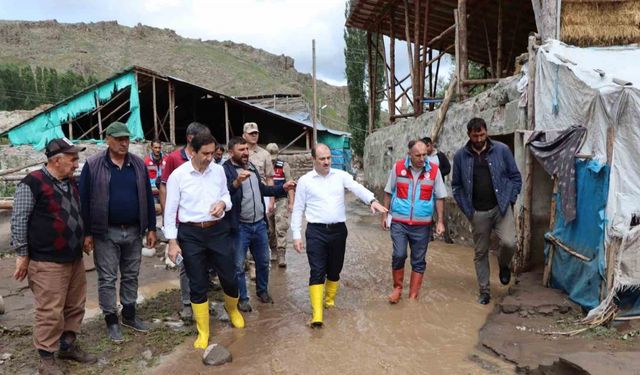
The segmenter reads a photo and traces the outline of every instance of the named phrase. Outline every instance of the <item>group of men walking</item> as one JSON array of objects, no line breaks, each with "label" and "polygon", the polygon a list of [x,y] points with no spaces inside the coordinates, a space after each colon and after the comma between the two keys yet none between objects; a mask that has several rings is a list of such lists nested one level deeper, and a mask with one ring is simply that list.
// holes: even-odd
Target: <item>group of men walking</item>
[{"label": "group of men walking", "polygon": [[[180,266],[182,316],[194,319],[198,333],[194,348],[207,349],[210,333],[208,291],[211,274],[217,275],[224,293],[224,307],[234,328],[244,328],[242,312],[252,311],[246,284],[245,265],[247,251],[252,255],[256,274],[256,296],[261,303],[274,303],[268,289],[270,257],[284,268],[289,211],[294,250],[301,254],[305,248],[310,268],[309,293],[312,311],[310,327],[323,327],[323,309],[335,306],[344,260],[347,235],[344,191],[349,190],[382,217],[382,228],[390,230],[392,244],[391,261],[393,289],[387,300],[396,305],[402,297],[406,258],[410,247],[409,299],[418,299],[425,271],[427,247],[434,232],[449,241],[444,218],[444,199],[448,195],[444,178],[451,168],[445,155],[437,151],[429,138],[409,141],[407,155],[391,167],[382,205],[371,192],[344,171],[331,168],[331,149],[322,143],[312,147],[313,169],[294,182],[288,165],[278,158],[278,146],[270,143],[265,151],[257,145],[259,134],[257,123],[245,123],[242,136],[229,140],[226,155],[207,127],[193,122],[186,129],[187,145],[163,157],[155,148],[147,161],[129,153],[129,132],[125,124],[115,122],[106,129],[107,150],[87,158],[77,186],[73,176],[83,149],[64,139],[54,139],[46,146],[47,166],[28,175],[17,187],[12,220],[12,242],[17,252],[15,279],[22,280],[27,276],[36,301],[34,343],[40,354],[40,374],[61,374],[52,354],[58,350],[58,358],[95,363],[96,357],[81,350],[75,343],[84,312],[86,289],[82,252],[93,254],[98,276],[98,297],[110,340],[123,342],[120,325],[145,333],[149,328],[135,313],[143,236],[148,247],[156,246],[156,213],[152,185],[155,181],[163,214],[164,234],[169,242],[168,257]],[[509,267],[515,246],[515,229],[512,207],[520,190],[521,179],[508,146],[488,138],[485,121],[475,117],[467,125],[468,143],[454,154],[452,188],[455,200],[472,225],[480,304],[490,301],[488,250],[490,233],[495,232],[503,244],[499,256],[501,283],[510,283]],[[119,318],[116,291],[118,272],[120,276],[119,299],[123,309]],[[306,220],[305,244],[302,239],[303,214]]]}]

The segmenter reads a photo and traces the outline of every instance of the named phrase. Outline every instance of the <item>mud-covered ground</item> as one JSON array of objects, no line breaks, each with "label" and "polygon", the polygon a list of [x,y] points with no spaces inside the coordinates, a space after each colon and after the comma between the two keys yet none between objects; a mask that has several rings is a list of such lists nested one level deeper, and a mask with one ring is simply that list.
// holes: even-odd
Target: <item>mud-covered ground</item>
[{"label": "mud-covered ground", "polygon": [[[288,269],[272,268],[270,276],[270,291],[276,303],[265,306],[252,297],[253,312],[245,314],[246,329],[234,329],[226,322],[212,318],[210,342],[225,345],[233,355],[233,362],[220,367],[205,367],[201,360],[202,351],[192,349],[196,329],[176,323],[179,304],[177,273],[165,270],[159,258],[144,258],[139,291],[144,298],[140,312],[145,319],[155,322],[147,336],[124,329],[128,341],[120,345],[111,344],[104,336],[104,324],[98,311],[95,270],[88,272],[88,317],[81,340],[83,347],[102,358],[96,366],[67,365],[70,374],[105,373],[138,373],[311,374],[508,374],[521,373],[544,374],[559,373],[585,358],[598,358],[597,365],[617,364],[617,373],[626,373],[619,363],[629,363],[640,347],[636,327],[630,323],[612,328],[601,328],[570,337],[542,333],[575,329],[581,313],[559,292],[544,288],[532,288],[540,283],[536,275],[525,275],[510,288],[499,285],[496,274],[492,275],[492,304],[485,306],[476,303],[476,285],[471,248],[434,241],[429,247],[427,271],[420,301],[411,303],[406,298],[409,277],[405,278],[405,293],[399,305],[389,305],[386,298],[391,289],[389,233],[379,229],[377,216],[370,215],[366,207],[350,198],[348,209],[349,233],[345,263],[335,308],[325,312],[325,328],[314,331],[306,326],[311,311],[308,298],[308,264],[305,254],[288,253]],[[13,268],[13,258],[0,260],[0,293],[5,296],[8,312],[1,316],[0,354],[10,353],[11,357],[0,366],[0,374],[33,374],[37,363],[37,356],[31,342],[32,298],[28,289],[9,278]],[[251,297],[255,292],[253,283],[249,282]],[[220,297],[212,294],[212,301]],[[491,266],[496,269],[494,257]],[[587,373],[600,373],[597,369]]]}]

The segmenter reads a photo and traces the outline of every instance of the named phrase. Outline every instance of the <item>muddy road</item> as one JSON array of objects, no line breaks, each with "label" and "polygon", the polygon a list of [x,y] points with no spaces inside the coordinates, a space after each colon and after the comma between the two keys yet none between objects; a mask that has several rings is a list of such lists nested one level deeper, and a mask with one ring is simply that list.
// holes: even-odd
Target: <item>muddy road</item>
[{"label": "muddy road", "polygon": [[[379,229],[377,216],[370,215],[367,207],[351,198],[348,205],[348,224],[349,232],[345,263],[335,309],[325,311],[325,327],[314,331],[305,325],[311,313],[307,286],[309,270],[305,254],[287,253],[288,269],[274,267],[271,271],[270,288],[275,304],[265,305],[256,300],[253,282],[249,284],[254,312],[244,314],[247,328],[239,330],[219,322],[212,323],[211,341],[225,345],[233,354],[233,362],[219,367],[208,367],[201,364],[201,352],[192,348],[195,335],[168,355],[161,358],[157,366],[147,370],[147,374],[188,373],[263,374],[378,374],[382,373],[431,374],[513,374],[513,366],[477,349],[478,333],[494,305],[483,306],[476,303],[476,285],[471,248],[436,242],[429,245],[426,276],[420,300],[412,303],[407,300],[408,280],[406,276],[403,298],[398,305],[389,305],[386,295],[391,291],[390,259],[391,247],[389,233]],[[493,297],[499,297],[507,293],[506,287],[498,286],[497,275],[492,275]],[[492,269],[498,269],[493,258]]]}]

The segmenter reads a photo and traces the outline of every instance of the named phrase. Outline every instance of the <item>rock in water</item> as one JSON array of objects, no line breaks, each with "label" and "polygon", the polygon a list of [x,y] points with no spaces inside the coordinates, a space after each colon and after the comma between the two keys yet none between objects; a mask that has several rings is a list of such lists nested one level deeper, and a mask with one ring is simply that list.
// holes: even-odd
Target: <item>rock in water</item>
[{"label": "rock in water", "polygon": [[203,354],[203,363],[206,365],[218,366],[232,361],[232,356],[230,352],[223,346],[215,343],[208,346],[205,350]]}]

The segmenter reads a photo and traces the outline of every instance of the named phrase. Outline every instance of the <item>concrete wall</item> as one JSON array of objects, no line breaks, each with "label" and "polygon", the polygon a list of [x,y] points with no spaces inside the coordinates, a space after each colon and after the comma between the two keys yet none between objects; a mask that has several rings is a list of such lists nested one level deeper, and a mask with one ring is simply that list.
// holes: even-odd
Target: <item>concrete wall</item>
[{"label": "concrete wall", "polygon": [[[514,134],[516,130],[525,128],[525,118],[524,109],[518,106],[519,95],[516,86],[520,76],[504,78],[491,89],[460,103],[455,103],[450,106],[437,145],[439,150],[445,153],[452,162],[454,152],[467,142],[466,123],[473,117],[482,117],[487,122],[489,135],[501,135]],[[424,113],[420,118],[404,119],[390,126],[378,130],[366,139],[364,158],[364,178],[366,183],[380,198],[391,167],[394,161],[406,156],[408,141],[430,135],[436,120],[437,111]],[[451,197],[447,201],[447,215],[449,228],[454,238],[463,243],[470,243],[471,239],[470,225]],[[451,195],[450,181],[446,182]]]}]

